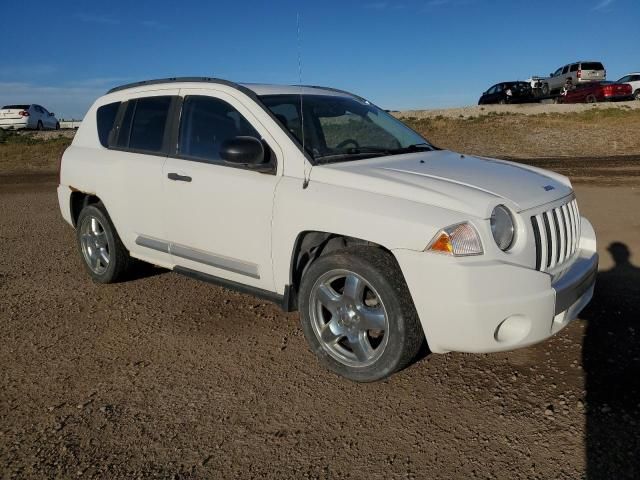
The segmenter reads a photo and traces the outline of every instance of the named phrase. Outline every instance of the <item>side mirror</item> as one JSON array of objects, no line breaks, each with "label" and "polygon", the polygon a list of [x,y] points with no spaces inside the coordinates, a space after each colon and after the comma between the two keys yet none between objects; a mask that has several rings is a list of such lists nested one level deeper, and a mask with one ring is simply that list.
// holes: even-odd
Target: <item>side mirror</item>
[{"label": "side mirror", "polygon": [[50,112],[49,115],[50,116],[54,116],[54,113]]},{"label": "side mirror", "polygon": [[239,136],[226,141],[221,145],[220,154],[221,158],[226,162],[238,165],[255,166],[259,166],[265,164],[265,151],[263,143],[258,138],[247,136]]}]

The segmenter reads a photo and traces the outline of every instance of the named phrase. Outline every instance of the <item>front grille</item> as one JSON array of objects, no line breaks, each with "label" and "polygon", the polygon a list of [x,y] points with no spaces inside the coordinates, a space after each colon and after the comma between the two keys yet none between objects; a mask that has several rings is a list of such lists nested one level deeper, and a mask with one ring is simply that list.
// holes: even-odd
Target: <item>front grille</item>
[{"label": "front grille", "polygon": [[540,271],[548,271],[563,263],[575,253],[578,247],[581,228],[580,223],[580,216],[577,203],[575,199],[559,207],[541,213],[531,217],[536,246],[536,269]]}]

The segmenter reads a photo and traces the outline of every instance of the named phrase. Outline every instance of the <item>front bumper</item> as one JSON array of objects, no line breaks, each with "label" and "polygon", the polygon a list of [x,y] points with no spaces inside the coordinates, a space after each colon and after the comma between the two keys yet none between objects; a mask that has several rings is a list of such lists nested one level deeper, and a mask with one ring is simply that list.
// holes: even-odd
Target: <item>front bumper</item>
[{"label": "front bumper", "polygon": [[431,351],[438,353],[452,351],[483,353],[510,350],[531,345],[543,341],[559,331],[575,318],[592,298],[597,270],[598,256],[595,250],[595,234],[589,222],[583,218],[580,245],[574,257],[563,265],[562,270],[551,275],[530,268],[499,261],[478,259],[466,261],[442,255],[404,250],[394,251],[409,288]]}]

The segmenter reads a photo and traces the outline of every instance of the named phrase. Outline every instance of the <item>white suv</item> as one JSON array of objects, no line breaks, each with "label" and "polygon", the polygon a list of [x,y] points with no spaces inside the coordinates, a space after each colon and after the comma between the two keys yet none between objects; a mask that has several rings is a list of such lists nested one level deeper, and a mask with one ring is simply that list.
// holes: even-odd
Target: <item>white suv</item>
[{"label": "white suv", "polygon": [[625,83],[629,84],[632,88],[633,96],[636,100],[640,100],[640,72],[635,72],[637,73],[632,73],[624,76],[615,83]]},{"label": "white suv", "polygon": [[355,381],[377,381],[410,364],[426,338],[430,351],[494,352],[532,345],[559,331],[582,310],[592,296],[597,267],[596,240],[593,228],[580,214],[569,179],[558,174],[509,162],[462,155],[434,147],[413,130],[361,97],[334,89],[308,86],[240,85],[217,79],[184,78],[142,82],[114,89],[94,103],[62,159],[58,194],[62,217],[76,228],[79,248],[89,275],[99,283],[121,280],[136,259],[278,302],[287,311],[299,309],[303,331],[313,351],[328,368]]}]

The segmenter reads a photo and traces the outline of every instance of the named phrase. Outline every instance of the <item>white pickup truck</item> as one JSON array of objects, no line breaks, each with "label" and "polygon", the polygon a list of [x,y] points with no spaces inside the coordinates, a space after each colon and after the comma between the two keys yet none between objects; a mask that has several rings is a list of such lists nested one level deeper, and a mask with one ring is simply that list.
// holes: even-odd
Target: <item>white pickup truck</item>
[{"label": "white pickup truck", "polygon": [[492,352],[528,346],[548,338],[573,320],[592,297],[598,260],[594,229],[581,215],[569,180],[558,174],[505,161],[475,157],[438,149],[417,133],[364,98],[340,90],[308,86],[241,85],[211,78],[185,78],[141,82],[116,88],[94,102],[62,159],[58,195],[62,217],[76,229],[79,250],[89,275],[97,282],[108,283],[123,278],[136,259],[275,301],[288,311],[299,310],[302,328],[311,348],[326,367],[355,381],[380,380],[411,363],[426,339],[431,352]]}]

